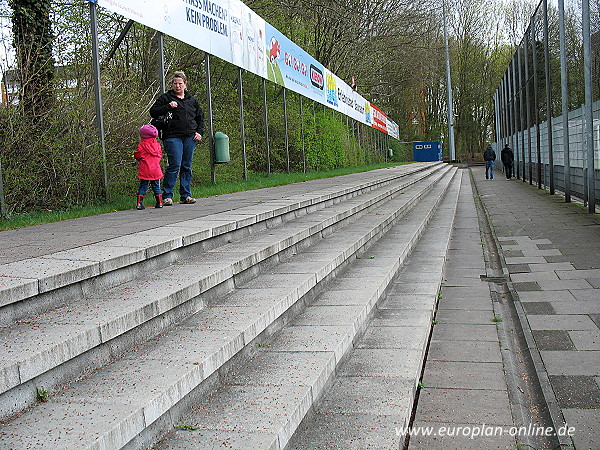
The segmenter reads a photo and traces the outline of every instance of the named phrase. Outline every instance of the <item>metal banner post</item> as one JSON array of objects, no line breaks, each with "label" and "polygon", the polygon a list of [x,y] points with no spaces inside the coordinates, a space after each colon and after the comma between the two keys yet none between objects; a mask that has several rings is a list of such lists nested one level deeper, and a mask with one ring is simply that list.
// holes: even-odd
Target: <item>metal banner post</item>
[{"label": "metal banner post", "polygon": [[290,173],[290,161],[289,146],[288,123],[287,106],[286,89],[287,88],[283,87],[283,98],[284,114],[285,136],[286,161],[287,173]]},{"label": "metal banner post", "polygon": [[209,154],[211,170],[211,179],[212,183],[216,183],[215,161],[214,154],[214,133],[213,114],[212,101],[211,80],[210,57],[210,53],[205,53],[205,66],[206,88],[208,122],[209,140]]},{"label": "metal banner post", "polygon": [[266,82],[264,78],[262,78],[262,88],[263,98],[264,118],[265,134],[266,154],[267,174],[269,177],[271,173],[270,152],[269,136],[268,117],[267,101],[266,86]]},{"label": "metal banner post", "polygon": [[103,111],[101,90],[100,69],[98,35],[97,12],[96,10],[97,6],[94,2],[89,2],[92,45],[92,53],[94,80],[95,106],[96,116],[96,120],[102,153],[104,183],[103,187],[105,200],[108,200],[108,185],[107,162],[105,140],[105,134],[103,118]]},{"label": "metal banner post", "polygon": [[239,106],[240,120],[241,140],[242,150],[243,172],[243,179],[247,181],[247,163],[246,146],[245,127],[244,112],[243,89],[243,69],[238,67],[238,90]]}]

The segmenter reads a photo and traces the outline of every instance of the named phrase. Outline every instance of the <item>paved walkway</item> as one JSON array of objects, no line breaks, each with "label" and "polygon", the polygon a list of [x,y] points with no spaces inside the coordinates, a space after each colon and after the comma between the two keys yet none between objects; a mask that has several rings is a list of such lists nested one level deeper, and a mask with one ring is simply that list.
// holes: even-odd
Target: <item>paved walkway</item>
[{"label": "paved walkway", "polygon": [[[570,427],[576,427],[571,440],[576,449],[600,449],[600,215],[589,215],[581,205],[565,203],[563,197],[549,194],[518,180],[506,180],[500,171],[494,180],[485,180],[483,168],[472,168],[476,185],[501,248],[518,312],[526,327],[524,331],[532,350],[532,354],[556,427],[563,421]],[[570,444],[569,440],[561,440],[561,444]]]}]

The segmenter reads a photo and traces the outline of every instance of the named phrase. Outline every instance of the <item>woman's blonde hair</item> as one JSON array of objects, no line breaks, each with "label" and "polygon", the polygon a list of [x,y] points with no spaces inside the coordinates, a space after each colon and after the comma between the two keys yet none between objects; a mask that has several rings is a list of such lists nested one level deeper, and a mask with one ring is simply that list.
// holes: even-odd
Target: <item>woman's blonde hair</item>
[{"label": "woman's blonde hair", "polygon": [[175,71],[171,79],[171,83],[173,82],[175,78],[179,78],[183,79],[184,83],[188,84],[187,83],[187,78],[185,74],[182,70],[177,70],[179,71]]}]

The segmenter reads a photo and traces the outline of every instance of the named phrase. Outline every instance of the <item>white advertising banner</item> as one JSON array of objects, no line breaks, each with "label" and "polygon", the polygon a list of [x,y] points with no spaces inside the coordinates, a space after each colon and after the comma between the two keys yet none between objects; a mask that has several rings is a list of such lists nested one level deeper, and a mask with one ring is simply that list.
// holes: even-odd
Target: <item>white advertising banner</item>
[{"label": "white advertising banner", "polygon": [[377,122],[373,122],[373,106],[343,81],[269,24],[240,0],[90,0],[102,7],[175,38],[264,78],[268,79],[302,95],[343,113],[360,122],[372,126],[397,138],[399,133],[396,125],[387,126],[384,114],[376,108]]},{"label": "white advertising banner", "polygon": [[367,110],[366,105],[368,102],[341,79],[327,69],[324,69],[326,81],[326,105],[364,124],[371,124],[367,120]]}]

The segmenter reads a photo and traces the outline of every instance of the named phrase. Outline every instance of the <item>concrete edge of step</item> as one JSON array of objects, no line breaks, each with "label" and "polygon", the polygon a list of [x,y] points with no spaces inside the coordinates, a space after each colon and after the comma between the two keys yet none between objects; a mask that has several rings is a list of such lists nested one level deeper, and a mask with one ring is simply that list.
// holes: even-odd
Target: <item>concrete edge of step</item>
[{"label": "concrete edge of step", "polygon": [[281,199],[265,202],[266,210],[258,213],[244,213],[244,208],[171,224],[152,230],[144,231],[42,256],[0,265],[0,308],[5,306],[79,282],[142,262],[163,254],[263,222],[276,219],[284,215],[306,209],[353,194],[369,191],[403,177],[438,167],[439,166],[417,166],[408,171],[393,175],[384,174],[381,178],[353,186],[334,187],[331,192],[321,191],[307,198],[295,198]]}]

